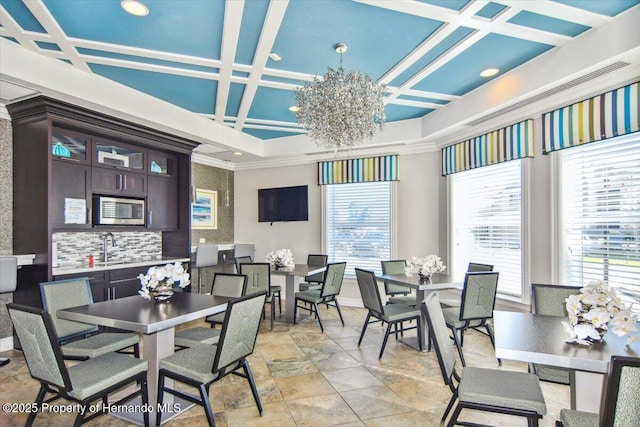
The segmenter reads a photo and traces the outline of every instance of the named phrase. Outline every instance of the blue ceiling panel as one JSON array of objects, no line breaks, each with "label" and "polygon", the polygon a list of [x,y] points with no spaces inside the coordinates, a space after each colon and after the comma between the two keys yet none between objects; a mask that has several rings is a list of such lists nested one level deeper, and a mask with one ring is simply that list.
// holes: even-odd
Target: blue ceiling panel
[{"label": "blue ceiling panel", "polygon": [[[322,75],[327,71],[327,67],[338,68],[340,64],[340,57],[333,49],[334,44],[340,42],[346,43],[350,49],[344,56],[344,66],[346,70],[354,69],[368,74],[377,80],[437,29],[441,23],[437,21],[400,13],[349,1],[338,1],[330,2],[330,7],[323,1],[293,1],[289,4],[272,52],[276,52],[283,58],[278,64],[278,68],[314,75]],[[367,19],[361,19],[365,13]]]},{"label": "blue ceiling panel", "polygon": [[231,83],[228,96],[227,103],[225,111],[225,116],[237,116],[242,98],[245,88],[245,84]]},{"label": "blue ceiling panel", "polygon": [[481,9],[476,15],[482,17],[489,19],[493,19],[497,15],[508,7],[506,6],[491,2],[490,2]]},{"label": "blue ceiling panel", "polygon": [[300,135],[303,132],[290,132],[270,130],[262,129],[244,128],[243,132],[251,135],[260,139],[266,140],[271,139],[290,136]]},{"label": "blue ceiling panel", "polygon": [[56,44],[54,43],[50,43],[46,42],[36,41],[36,45],[37,44],[39,48],[46,50],[55,51],[61,51],[60,47]]},{"label": "blue ceiling panel", "polygon": [[407,80],[413,76],[459,42],[475,31],[475,30],[469,28],[461,27],[458,28],[448,36],[436,47],[432,49],[425,55],[397,77],[391,82],[391,86],[400,86]]},{"label": "blue ceiling panel", "polygon": [[590,27],[562,20],[525,11],[521,11],[507,22],[514,24],[533,28],[545,31],[564,35],[574,37],[591,28]]},{"label": "blue ceiling panel", "polygon": [[213,114],[217,89],[217,81],[192,78],[182,76],[136,70],[130,70],[124,71],[118,68],[96,64],[90,64],[91,70],[95,73],[165,101],[195,112],[205,114]]},{"label": "blue ceiling panel", "polygon": [[23,30],[41,33],[46,33],[46,31],[21,0],[0,0],[0,4],[9,14]]},{"label": "blue ceiling panel", "polygon": [[386,121],[390,122],[415,118],[423,116],[433,111],[433,109],[421,108],[409,106],[405,106],[393,104],[386,104],[385,109]]},{"label": "blue ceiling panel", "polygon": [[458,11],[459,11],[471,1],[469,0],[419,0],[420,2]]},{"label": "blue ceiling panel", "polygon": [[260,35],[262,30],[263,24],[268,8],[269,3],[265,1],[252,1],[245,3],[240,32],[238,39],[235,61],[240,64],[252,65]]},{"label": "blue ceiling panel", "polygon": [[248,114],[248,118],[255,119],[271,120],[282,121],[295,122],[295,114],[289,110],[289,107],[296,104],[295,93],[291,91],[265,87],[259,87],[255,95],[255,97]]},{"label": "blue ceiling panel", "polygon": [[553,0],[553,1],[592,12],[612,17],[640,3],[640,0]]},{"label": "blue ceiling panel", "polygon": [[491,80],[478,76],[481,71],[488,68],[498,68],[500,72],[495,78],[550,49],[553,46],[495,34],[490,34],[454,58],[445,65],[416,85],[415,89],[445,93],[461,96]]},{"label": "blue ceiling panel", "polygon": [[103,0],[97,1],[75,0],[43,0],[46,6],[60,25],[67,36],[72,37],[149,49],[213,59],[220,59],[220,54],[224,14],[224,1],[214,1],[182,0],[178,2],[162,1],[146,2],[150,11],[148,16],[141,18],[126,13],[120,6],[120,0]]}]

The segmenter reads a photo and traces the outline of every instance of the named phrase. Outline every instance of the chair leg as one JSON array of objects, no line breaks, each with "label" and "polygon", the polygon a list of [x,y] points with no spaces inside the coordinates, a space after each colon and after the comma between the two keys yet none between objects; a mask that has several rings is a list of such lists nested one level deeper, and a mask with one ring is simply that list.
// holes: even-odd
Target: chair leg
[{"label": "chair leg", "polygon": [[452,427],[456,425],[456,422],[459,415],[462,409],[461,405],[459,404],[458,404],[455,409],[453,414],[447,425],[447,427]]},{"label": "chair leg", "polygon": [[214,418],[207,391],[205,384],[200,384],[198,388],[200,393],[206,416],[210,427],[215,427],[215,423]]},{"label": "chair leg", "polygon": [[281,297],[281,293],[280,291],[277,293],[278,299],[279,313],[282,314],[282,310]]},{"label": "chair leg", "polygon": [[75,427],[79,427],[83,424],[83,420],[84,416],[83,416],[82,412],[78,412],[74,420],[74,424],[72,425]]},{"label": "chair leg", "polygon": [[321,317],[319,313],[318,306],[315,302],[313,305],[313,306],[316,313],[317,317],[321,330],[322,334],[324,331],[324,330]]},{"label": "chair leg", "polygon": [[42,383],[35,401],[35,411],[31,411],[25,424],[25,427],[30,427],[33,423],[37,414],[40,410],[45,396],[47,392],[47,387]]},{"label": "chair leg", "polygon": [[297,297],[294,301],[294,306],[293,321],[294,326],[296,324],[297,314],[298,305],[298,301]]},{"label": "chair leg", "polygon": [[[148,383],[146,375],[141,381],[140,384],[141,392],[141,396],[143,407],[148,407],[149,400],[148,395]],[[143,416],[144,422],[144,426],[147,427],[149,426],[149,411],[144,411]]]},{"label": "chair leg", "polygon": [[156,423],[156,427],[160,426],[162,413],[161,409],[163,402],[164,392],[164,388],[165,376],[160,371],[158,377],[157,406]]},{"label": "chair leg", "polygon": [[457,398],[457,394],[453,394],[442,417],[441,419],[441,423],[442,425],[445,421],[455,402]]},{"label": "chair leg", "polygon": [[379,354],[379,358],[380,360],[382,356],[385,349],[389,334],[390,334],[390,332],[392,324],[390,322],[387,326],[384,337],[381,349]]},{"label": "chair leg", "polygon": [[452,328],[454,341],[455,345],[457,348],[461,361],[463,367],[467,366],[466,365],[463,354],[462,349],[462,347],[457,335],[456,330]]},{"label": "chair leg", "polygon": [[371,314],[369,313],[368,313],[363,326],[360,337],[358,343],[358,347],[359,347],[362,341],[366,330],[368,325]]},{"label": "chair leg", "polygon": [[421,333],[420,334],[421,328],[421,322],[419,316],[417,319],[417,333],[419,346],[419,350],[422,351],[423,349],[423,345]]},{"label": "chair leg", "polygon": [[275,316],[275,301],[272,295],[272,297],[270,305],[270,329],[273,330],[273,324]]},{"label": "chair leg", "polygon": [[338,301],[335,299],[334,298],[335,305],[337,309],[343,328],[345,325],[341,311]]},{"label": "chair leg", "polygon": [[249,364],[246,359],[243,363],[243,369],[248,381],[251,388],[254,399],[259,411],[261,417],[263,413],[263,410],[258,392],[255,383]]},{"label": "chair leg", "polygon": [[[495,351],[495,342],[494,338],[493,333],[489,324],[488,323],[484,325],[490,338],[492,345]],[[500,367],[502,365],[501,360],[500,358],[496,358],[499,364]]]},{"label": "chair leg", "polygon": [[133,347],[133,351],[135,359],[136,358],[140,358],[139,345],[140,344],[136,344]]}]

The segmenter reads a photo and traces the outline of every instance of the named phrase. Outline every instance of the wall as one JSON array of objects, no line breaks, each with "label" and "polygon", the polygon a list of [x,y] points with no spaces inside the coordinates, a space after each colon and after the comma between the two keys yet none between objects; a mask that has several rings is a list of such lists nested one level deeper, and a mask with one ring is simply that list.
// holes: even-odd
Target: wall
[{"label": "wall", "polygon": [[[0,255],[5,255],[12,254],[13,244],[13,234],[12,230],[13,226],[12,215],[13,196],[12,143],[12,129],[10,120],[0,118],[0,184],[0,225]],[[12,301],[12,294],[0,294],[0,351],[7,349],[12,347],[12,334],[11,324],[6,309],[6,304]]]},{"label": "wall", "polygon": [[[218,192],[218,208],[217,229],[192,229],[192,245],[197,245],[203,237],[207,243],[234,243],[234,172],[230,170],[218,168],[193,162],[192,165],[192,187],[195,189],[203,189]],[[227,181],[230,195],[230,206],[225,206],[225,192]]]}]

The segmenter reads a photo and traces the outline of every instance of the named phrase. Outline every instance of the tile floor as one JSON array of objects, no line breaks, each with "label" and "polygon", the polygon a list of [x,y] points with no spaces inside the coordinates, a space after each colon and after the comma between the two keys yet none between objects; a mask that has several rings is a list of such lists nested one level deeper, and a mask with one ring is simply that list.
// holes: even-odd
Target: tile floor
[{"label": "tile floor", "polygon": [[[254,354],[249,358],[264,409],[263,417],[259,415],[245,379],[229,376],[212,386],[210,396],[217,426],[386,426],[437,426],[451,394],[443,382],[434,351],[421,353],[391,338],[381,361],[377,358],[384,331],[378,324],[370,325],[362,345],[358,347],[357,342],[366,314],[364,309],[344,307],[343,312],[347,326],[342,328],[334,308],[322,309],[326,333],[321,333],[316,320],[308,319],[295,326],[277,322],[271,332],[268,321],[263,321]],[[31,403],[35,398],[39,385],[32,380],[20,352],[10,351],[0,354],[13,360],[0,370],[0,403]],[[526,371],[526,364],[519,362],[503,361],[503,367],[498,367],[488,337],[473,331],[465,335],[465,357],[469,366]],[[553,426],[561,408],[570,407],[569,387],[542,382],[548,413],[541,422],[541,426]],[[526,419],[463,410],[463,418],[470,421],[502,426],[526,426]],[[171,426],[206,426],[206,418],[201,407],[194,407],[164,425]],[[36,417],[35,426],[67,426],[72,424],[74,415],[42,413]],[[24,426],[27,415],[0,413],[0,426]],[[130,425],[111,416],[100,416],[86,425],[96,426],[124,426]]]}]

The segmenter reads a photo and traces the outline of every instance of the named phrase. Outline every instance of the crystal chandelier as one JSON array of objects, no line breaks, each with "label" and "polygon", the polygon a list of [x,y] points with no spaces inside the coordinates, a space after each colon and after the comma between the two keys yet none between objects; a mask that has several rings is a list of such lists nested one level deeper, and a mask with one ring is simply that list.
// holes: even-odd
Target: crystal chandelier
[{"label": "crystal chandelier", "polygon": [[304,85],[296,90],[297,109],[296,114],[297,121],[301,124],[318,146],[324,146],[335,151],[349,149],[370,139],[381,129],[385,119],[383,96],[386,85],[378,85],[369,75],[360,73],[352,70],[345,74],[342,64],[342,54],[347,51],[347,44],[339,43],[333,47],[340,55],[340,68],[336,70],[329,67],[327,73],[320,78],[314,77],[313,81]]}]

